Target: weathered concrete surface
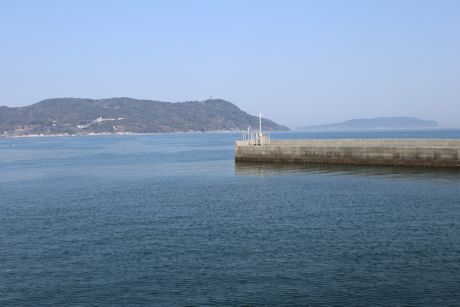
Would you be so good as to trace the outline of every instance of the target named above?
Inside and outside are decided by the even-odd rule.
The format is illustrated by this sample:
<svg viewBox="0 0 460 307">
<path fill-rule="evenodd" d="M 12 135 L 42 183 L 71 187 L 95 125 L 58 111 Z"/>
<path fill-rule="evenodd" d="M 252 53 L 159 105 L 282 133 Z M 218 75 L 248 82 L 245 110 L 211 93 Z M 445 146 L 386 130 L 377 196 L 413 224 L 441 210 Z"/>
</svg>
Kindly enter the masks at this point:
<svg viewBox="0 0 460 307">
<path fill-rule="evenodd" d="M 341 139 L 337 140 L 287 140 L 271 141 L 271 145 L 248 145 L 248 141 L 237 141 L 235 148 L 235 160 L 247 162 L 255 161 L 260 162 L 318 163 L 343 164 L 382 165 L 441 167 L 460 168 L 460 140 L 451 139 L 443 140 L 435 140 L 425 139 L 421 140 L 409 139 Z"/>
</svg>

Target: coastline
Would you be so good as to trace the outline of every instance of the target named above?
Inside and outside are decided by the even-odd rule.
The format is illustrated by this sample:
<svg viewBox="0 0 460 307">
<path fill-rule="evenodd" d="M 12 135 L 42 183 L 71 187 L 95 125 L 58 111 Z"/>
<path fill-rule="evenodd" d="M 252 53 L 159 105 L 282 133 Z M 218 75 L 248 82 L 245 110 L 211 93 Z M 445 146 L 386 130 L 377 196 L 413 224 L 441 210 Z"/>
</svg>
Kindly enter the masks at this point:
<svg viewBox="0 0 460 307">
<path fill-rule="evenodd" d="M 245 131 L 225 130 L 217 130 L 215 131 L 185 131 L 163 132 L 159 132 L 137 133 L 132 132 L 122 133 L 98 133 L 76 134 L 38 134 L 16 135 L 0 135 L 0 139 L 31 138 L 37 138 L 58 137 L 68 137 L 91 136 L 124 136 L 147 135 L 151 135 L 174 134 L 192 134 L 215 133 L 227 134 L 232 133 L 242 133 Z"/>
<path fill-rule="evenodd" d="M 211 130 L 209 131 L 182 131 L 160 132 L 136 133 L 135 132 L 111 133 L 104 132 L 100 133 L 65 134 L 36 134 L 14 135 L 10 135 L 0 134 L 0 139 L 32 138 L 66 137 L 96 136 L 124 136 L 147 135 L 179 134 L 204 134 L 208 133 L 213 134 L 221 134 L 244 133 L 248 131 L 244 130 Z M 385 129 L 355 130 L 320 130 L 316 131 L 310 130 L 271 131 L 267 131 L 268 133 L 285 134 L 311 134 L 322 133 L 326 134 L 347 133 L 358 133 L 399 132 L 427 132 L 460 131 L 460 128 L 433 128 L 421 129 L 413 128 L 411 129 L 391 129 L 383 130 Z M 436 137 L 430 139 L 437 139 Z"/>
</svg>

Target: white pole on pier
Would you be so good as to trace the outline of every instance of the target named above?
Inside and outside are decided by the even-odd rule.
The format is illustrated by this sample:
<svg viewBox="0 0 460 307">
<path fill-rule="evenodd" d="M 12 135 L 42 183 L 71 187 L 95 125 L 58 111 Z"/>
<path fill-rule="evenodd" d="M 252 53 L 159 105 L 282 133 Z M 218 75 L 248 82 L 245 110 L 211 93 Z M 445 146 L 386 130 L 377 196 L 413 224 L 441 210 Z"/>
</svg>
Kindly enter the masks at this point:
<svg viewBox="0 0 460 307">
<path fill-rule="evenodd" d="M 262 135 L 262 115 L 263 114 L 259 113 L 259 134 Z"/>
</svg>

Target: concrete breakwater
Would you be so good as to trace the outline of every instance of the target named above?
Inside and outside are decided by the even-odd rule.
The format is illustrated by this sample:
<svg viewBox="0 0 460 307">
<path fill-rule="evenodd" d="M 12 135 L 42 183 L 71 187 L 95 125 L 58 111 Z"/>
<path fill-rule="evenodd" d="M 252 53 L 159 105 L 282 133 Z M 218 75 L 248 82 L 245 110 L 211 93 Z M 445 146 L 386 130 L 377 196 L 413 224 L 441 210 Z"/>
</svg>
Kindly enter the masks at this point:
<svg viewBox="0 0 460 307">
<path fill-rule="evenodd" d="M 235 142 L 235 160 L 243 162 L 270 162 L 303 163 L 349 164 L 372 165 L 411 166 L 460 168 L 460 140 L 452 139 L 420 139 L 337 139 L 333 140 L 272 140 L 269 144 L 257 145 L 246 140 Z"/>
</svg>

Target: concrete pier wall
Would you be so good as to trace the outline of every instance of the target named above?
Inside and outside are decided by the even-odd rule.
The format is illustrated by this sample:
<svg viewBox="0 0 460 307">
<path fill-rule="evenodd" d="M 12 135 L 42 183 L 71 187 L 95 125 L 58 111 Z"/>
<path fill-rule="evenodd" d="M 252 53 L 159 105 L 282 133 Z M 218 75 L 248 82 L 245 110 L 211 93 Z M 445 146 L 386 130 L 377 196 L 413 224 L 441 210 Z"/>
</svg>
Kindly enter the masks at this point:
<svg viewBox="0 0 460 307">
<path fill-rule="evenodd" d="M 274 162 L 297 163 L 318 163 L 341 164 L 382 165 L 441 167 L 460 168 L 460 140 L 430 140 L 400 139 L 396 140 L 386 139 L 340 139 L 338 140 L 272 140 L 269 145 L 253 145 L 245 141 L 237 141 L 235 147 L 235 160 L 247 162 Z"/>
</svg>

